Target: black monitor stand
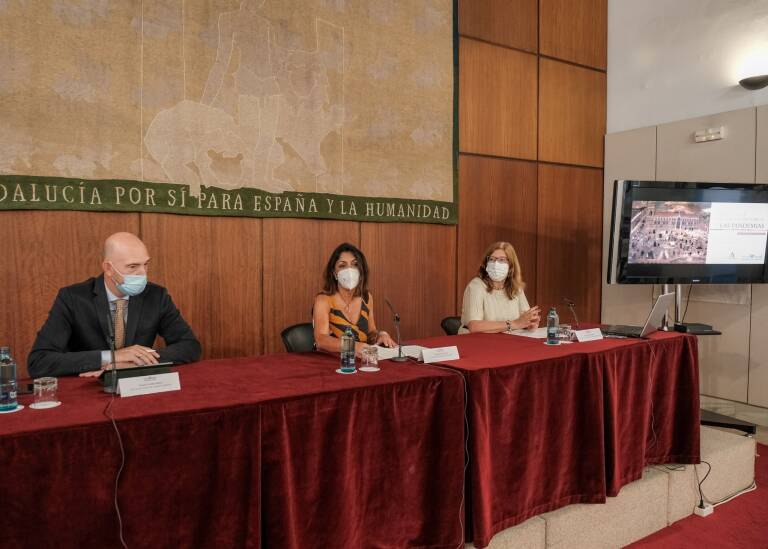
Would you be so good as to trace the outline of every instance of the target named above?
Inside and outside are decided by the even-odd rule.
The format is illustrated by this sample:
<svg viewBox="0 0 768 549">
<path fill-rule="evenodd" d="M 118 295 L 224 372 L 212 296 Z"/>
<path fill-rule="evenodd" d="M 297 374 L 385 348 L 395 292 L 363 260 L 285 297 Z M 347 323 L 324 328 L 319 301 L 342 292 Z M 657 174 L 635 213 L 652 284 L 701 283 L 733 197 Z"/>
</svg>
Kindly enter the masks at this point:
<svg viewBox="0 0 768 549">
<path fill-rule="evenodd" d="M 676 283 L 674 288 L 675 296 L 675 306 L 674 323 L 670 323 L 670 319 L 665 318 L 665 326 L 668 331 L 676 331 L 699 336 L 712 335 L 720 335 L 723 333 L 714 329 L 711 325 L 699 323 L 686 323 L 682 321 L 682 286 Z M 701 425 L 712 426 L 739 430 L 748 435 L 755 435 L 756 431 L 756 425 L 751 423 L 703 409 L 700 409 L 700 421 Z M 665 294 L 671 291 L 670 285 L 665 284 L 663 290 Z"/>
<path fill-rule="evenodd" d="M 744 432 L 745 434 L 754 436 L 756 433 L 756 425 L 748 422 L 703 409 L 700 409 L 700 425 L 728 428 L 738 430 Z"/>
</svg>

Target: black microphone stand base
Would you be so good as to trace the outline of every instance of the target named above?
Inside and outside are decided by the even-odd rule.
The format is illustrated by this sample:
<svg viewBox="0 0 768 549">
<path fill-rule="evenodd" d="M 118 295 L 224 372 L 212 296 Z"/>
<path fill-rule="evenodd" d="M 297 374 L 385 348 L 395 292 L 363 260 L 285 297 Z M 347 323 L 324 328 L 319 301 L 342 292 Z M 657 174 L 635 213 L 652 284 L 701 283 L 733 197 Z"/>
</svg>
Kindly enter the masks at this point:
<svg viewBox="0 0 768 549">
<path fill-rule="evenodd" d="M 397 362 L 405 362 L 409 359 L 408 358 L 407 356 L 400 356 L 400 353 L 399 355 L 392 358 L 390 360 Z"/>
<path fill-rule="evenodd" d="M 117 393 L 118 380 L 123 379 L 148 375 L 156 375 L 170 373 L 170 362 L 161 364 L 138 366 L 122 369 L 112 369 L 104 371 L 100 377 L 104 386 L 103 391 L 110 394 Z"/>
</svg>

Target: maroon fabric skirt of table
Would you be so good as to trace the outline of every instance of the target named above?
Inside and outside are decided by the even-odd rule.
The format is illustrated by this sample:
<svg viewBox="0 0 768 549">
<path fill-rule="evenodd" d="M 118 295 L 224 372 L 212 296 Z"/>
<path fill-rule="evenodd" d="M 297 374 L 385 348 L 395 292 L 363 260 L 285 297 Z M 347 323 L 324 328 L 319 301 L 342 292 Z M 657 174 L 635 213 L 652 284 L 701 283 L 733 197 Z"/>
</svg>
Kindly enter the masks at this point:
<svg viewBox="0 0 768 549">
<path fill-rule="evenodd" d="M 659 463 L 699 463 L 699 394 L 697 340 L 694 336 L 670 333 L 656 333 L 649 340 L 607 339 L 585 343 L 546 346 L 542 340 L 499 334 L 476 334 L 420 340 L 429 347 L 456 345 L 462 358 L 444 364 L 462 373 L 467 381 L 470 463 L 467 478 L 467 539 L 484 548 L 495 533 L 531 517 L 573 503 L 597 503 L 617 494 L 621 487 L 641 477 L 644 466 Z"/>
<path fill-rule="evenodd" d="M 180 367 L 181 392 L 115 399 L 112 407 L 125 451 L 125 466 L 120 477 L 118 497 L 126 542 L 131 547 L 456 547 L 463 540 L 464 390 L 461 376 L 429 367 L 384 363 L 377 374 L 336 375 L 337 359 L 320 354 L 283 355 L 244 359 L 212 360 Z M 41 411 L 27 409 L 0 417 L 0 470 L 2 474 L 0 525 L 4 547 L 119 547 L 117 516 L 113 505 L 115 482 L 121 459 L 117 436 L 103 412 L 110 399 L 92 378 L 60 378 L 60 407 Z"/>
</svg>

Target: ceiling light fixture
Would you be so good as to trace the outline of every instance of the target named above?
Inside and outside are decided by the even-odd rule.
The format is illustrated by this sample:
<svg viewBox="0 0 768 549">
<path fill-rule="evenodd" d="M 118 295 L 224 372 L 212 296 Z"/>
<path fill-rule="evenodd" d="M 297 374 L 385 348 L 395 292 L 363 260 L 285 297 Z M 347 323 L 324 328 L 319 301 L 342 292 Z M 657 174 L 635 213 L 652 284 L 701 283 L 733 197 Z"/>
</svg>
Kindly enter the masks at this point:
<svg viewBox="0 0 768 549">
<path fill-rule="evenodd" d="M 742 87 L 748 90 L 758 90 L 764 88 L 768 85 L 768 74 L 764 75 L 756 76 L 745 78 L 740 80 L 739 83 Z"/>
</svg>

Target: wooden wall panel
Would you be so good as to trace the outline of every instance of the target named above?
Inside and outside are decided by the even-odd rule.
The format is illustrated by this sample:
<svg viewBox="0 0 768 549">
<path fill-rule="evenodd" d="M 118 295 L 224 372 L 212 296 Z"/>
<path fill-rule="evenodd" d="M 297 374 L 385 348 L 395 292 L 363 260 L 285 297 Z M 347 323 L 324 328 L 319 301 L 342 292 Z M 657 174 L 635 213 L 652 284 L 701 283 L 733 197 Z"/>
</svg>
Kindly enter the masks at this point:
<svg viewBox="0 0 768 549">
<path fill-rule="evenodd" d="M 537 105 L 537 75 L 536 56 L 468 39 L 462 38 L 460 44 L 459 146 L 462 152 L 527 159 L 536 159 Z"/>
<path fill-rule="evenodd" d="M 10 304 L 0 311 L 0 344 L 8 341 L 22 364 L 58 288 L 99 272 L 101 242 L 110 232 L 129 229 L 142 235 L 154 259 L 149 277 L 167 287 L 204 346 L 204 356 L 239 356 L 284 350 L 278 334 L 287 325 L 309 319 L 312 301 L 321 284 L 321 271 L 332 248 L 345 239 L 361 244 L 371 263 L 377 317 L 382 328 L 393 328 L 382 298 L 389 297 L 402 313 L 405 338 L 439 334 L 441 318 L 459 311 L 463 288 L 476 268 L 479 254 L 490 241 L 503 238 L 514 242 L 521 257 L 530 300 L 546 305 L 564 292 L 578 301 L 585 317 L 597 320 L 600 289 L 600 171 L 536 165 L 535 160 L 600 167 L 603 161 L 602 137 L 605 129 L 605 73 L 536 57 L 537 41 L 541 40 L 543 55 L 600 68 L 605 67 L 605 0 L 540 0 L 508 0 L 460 0 L 460 15 L 459 132 L 462 153 L 459 226 L 360 223 L 317 220 L 210 218 L 149 214 L 102 214 L 71 212 L 3 212 L 0 218 L 6 260 L 0 268 L 0 281 L 8 291 Z"/>
<path fill-rule="evenodd" d="M 211 278 L 210 295 L 212 300 L 211 307 L 209 348 L 206 356 L 213 357 L 251 356 L 262 354 L 264 349 L 264 325 L 262 313 L 262 220 L 251 218 L 226 217 L 214 219 L 211 225 Z"/>
<path fill-rule="evenodd" d="M 536 238 L 537 216 L 537 165 L 533 162 L 497 159 L 467 155 L 460 155 L 458 248 L 457 257 L 457 313 L 461 311 L 463 294 L 466 285 L 476 274 L 486 247 L 495 241 L 504 240 L 512 243 L 518 254 L 524 279 L 527 283 L 526 294 L 532 301 L 536 297 Z"/>
<path fill-rule="evenodd" d="M 540 164 L 538 174 L 537 304 L 546 309 L 553 305 L 557 306 L 562 322 L 568 322 L 572 320 L 563 303 L 563 298 L 568 297 L 576 302 L 576 310 L 581 322 L 600 322 L 601 260 L 603 185 L 601 170 Z"/>
<path fill-rule="evenodd" d="M 607 66 L 607 8 L 608 0 L 540 0 L 540 54 L 545 55 L 604 70 Z"/>
<path fill-rule="evenodd" d="M 0 213 L 0 233 L 2 237 L 3 261 L 0 261 L 0 278 L 5 296 L 0 312 L 0 345 L 9 345 L 19 368 L 18 377 L 27 377 L 26 360 L 37 333 L 44 322 L 60 288 L 83 281 L 101 273 L 102 252 L 104 239 L 115 231 L 139 232 L 139 214 L 112 213 L 25 211 L 9 211 Z"/>
<path fill-rule="evenodd" d="M 191 326 L 203 346 L 203 358 L 260 354 L 263 349 L 261 291 L 261 220 L 253 219 L 196 217 L 165 214 L 142 214 L 142 236 L 149 249 L 152 260 L 150 279 L 166 287 L 186 320 Z"/>
<path fill-rule="evenodd" d="M 459 31 L 461 35 L 471 37 L 506 46 L 521 49 L 535 53 L 538 48 L 538 9 L 537 0 L 459 0 Z"/>
<path fill-rule="evenodd" d="M 285 328 L 296 323 L 311 321 L 311 310 L 316 294 L 322 290 L 324 268 L 331 253 L 339 244 L 346 241 L 358 246 L 360 241 L 360 226 L 358 222 L 344 221 L 290 219 L 264 219 L 264 280 L 263 284 L 264 300 L 264 325 L 265 353 L 281 352 L 285 350 L 279 333 Z"/>
<path fill-rule="evenodd" d="M 540 62 L 539 119 L 539 161 L 602 167 L 604 147 L 603 143 L 606 126 L 606 75 L 600 72 L 542 58 Z"/>
<path fill-rule="evenodd" d="M 441 319 L 454 314 L 456 290 L 456 226 L 412 224 L 389 224 L 363 223 L 361 227 L 361 240 L 362 248 L 368 259 L 371 272 L 371 282 L 369 286 L 374 298 L 376 322 L 379 328 L 387 330 L 394 336 L 392 316 L 383 300 L 387 297 L 401 316 L 403 340 L 443 334 L 440 325 Z"/>
</svg>

